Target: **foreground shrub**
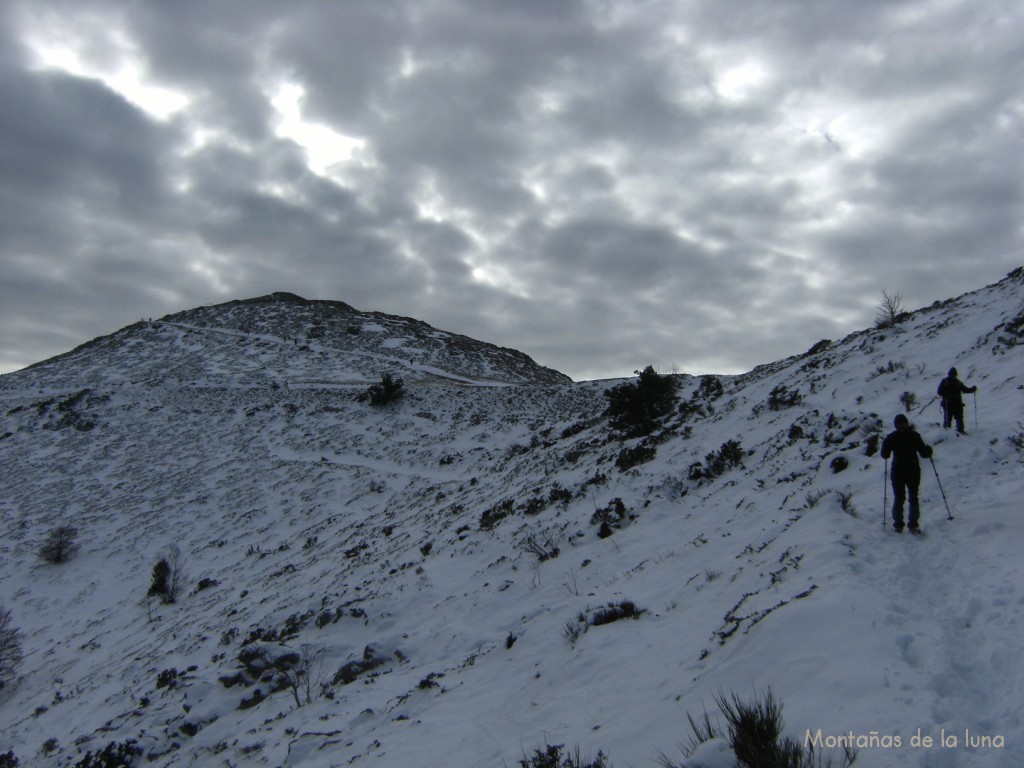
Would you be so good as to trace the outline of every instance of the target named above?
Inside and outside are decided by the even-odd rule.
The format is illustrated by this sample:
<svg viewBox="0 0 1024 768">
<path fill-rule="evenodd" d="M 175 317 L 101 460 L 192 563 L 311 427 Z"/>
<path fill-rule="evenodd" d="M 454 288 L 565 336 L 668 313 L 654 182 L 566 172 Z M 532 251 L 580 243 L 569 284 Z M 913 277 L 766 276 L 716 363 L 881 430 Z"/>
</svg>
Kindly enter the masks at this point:
<svg viewBox="0 0 1024 768">
<path fill-rule="evenodd" d="M 726 721 L 726 731 L 724 735 L 706 714 L 701 722 L 695 722 L 692 716 L 688 717 L 693 734 L 687 756 L 691 755 L 702 743 L 717 739 L 727 741 L 735 756 L 738 768 L 830 768 L 835 763 L 832 753 L 816 753 L 812 744 L 802 746 L 791 738 L 783 736 L 782 708 L 769 688 L 760 699 L 747 703 L 734 694 L 727 698 L 723 692 L 716 695 L 715 700 Z M 853 765 L 856 759 L 856 749 L 845 747 L 838 765 L 843 768 Z M 662 756 L 661 761 L 662 768 L 685 768 L 687 763 L 677 764 Z"/>
<path fill-rule="evenodd" d="M 535 750 L 534 755 L 523 759 L 519 761 L 520 768 L 611 768 L 611 764 L 606 762 L 606 758 L 600 750 L 594 759 L 582 759 L 578 746 L 572 754 L 562 754 L 563 745 L 547 745 L 544 750 Z"/>
<path fill-rule="evenodd" d="M 605 413 L 609 416 L 613 428 L 623 433 L 624 437 L 636 437 L 650 434 L 658 424 L 660 420 L 674 410 L 677 400 L 677 382 L 670 377 L 658 375 L 651 365 L 637 372 L 639 379 L 635 382 L 627 382 L 617 385 L 604 393 L 609 403 Z"/>
</svg>

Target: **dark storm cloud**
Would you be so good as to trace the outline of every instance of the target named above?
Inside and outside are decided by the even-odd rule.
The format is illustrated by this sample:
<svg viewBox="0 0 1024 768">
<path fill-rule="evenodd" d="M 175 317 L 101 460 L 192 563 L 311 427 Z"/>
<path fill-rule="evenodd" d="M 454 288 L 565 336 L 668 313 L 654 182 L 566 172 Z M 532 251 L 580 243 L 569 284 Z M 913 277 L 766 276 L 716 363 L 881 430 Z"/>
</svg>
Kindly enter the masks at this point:
<svg viewBox="0 0 1024 768">
<path fill-rule="evenodd" d="M 648 363 L 697 372 L 743 370 L 870 324 L 881 290 L 898 291 L 915 307 L 999 278 L 1024 260 L 1021 218 L 1024 145 L 1024 11 L 1012 2 L 793 0 L 525 2 L 265 0 L 126 4 L 112 0 L 0 0 L 0 265 L 1 371 L 28 364 L 145 316 L 281 290 L 424 319 L 437 326 L 519 349 L 578 378 L 627 374 Z M 160 113 L 158 85 L 178 101 Z"/>
</svg>

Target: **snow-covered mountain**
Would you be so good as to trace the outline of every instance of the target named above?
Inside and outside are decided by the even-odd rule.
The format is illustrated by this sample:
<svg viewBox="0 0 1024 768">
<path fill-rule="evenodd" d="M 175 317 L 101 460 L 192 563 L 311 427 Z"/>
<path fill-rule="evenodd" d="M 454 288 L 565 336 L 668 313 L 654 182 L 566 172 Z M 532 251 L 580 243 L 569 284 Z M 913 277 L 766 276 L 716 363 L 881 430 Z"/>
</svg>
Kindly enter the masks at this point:
<svg viewBox="0 0 1024 768">
<path fill-rule="evenodd" d="M 422 323 L 279 293 L 140 323 L 0 380 L 0 598 L 24 652 L 15 677 L 0 692 L 0 758 L 9 751 L 25 766 L 73 766 L 110 744 L 137 743 L 140 764 L 159 766 L 512 766 L 547 745 L 567 745 L 622 767 L 685 762 L 678 745 L 691 737 L 686 715 L 716 717 L 716 693 L 752 698 L 769 688 L 782 703 L 789 736 L 860 744 L 857 766 L 1014 767 L 1024 763 L 1024 662 L 1019 639 L 1024 608 L 1021 442 L 1024 435 L 1024 268 L 992 286 L 910 313 L 893 329 L 869 329 L 738 376 L 678 376 L 680 404 L 649 438 L 619 439 L 604 413 L 614 381 L 574 383 L 518 353 L 433 329 Z M 924 538 L 896 534 L 882 525 L 886 485 L 876 443 L 905 407 L 935 454 L 922 480 Z M 953 365 L 979 393 L 967 401 L 968 436 L 942 430 L 934 388 Z M 77 528 L 78 553 L 59 565 L 41 559 L 39 547 L 59 525 Z M 386 372 L 405 380 L 405 397 L 379 408 L 357 397 Z M 171 560 L 180 579 L 175 603 L 148 596 L 160 559 Z M 691 764 L 730 765 L 714 742 L 698 752 Z M 608 606 L 634 618 L 601 623 Z"/>
</svg>

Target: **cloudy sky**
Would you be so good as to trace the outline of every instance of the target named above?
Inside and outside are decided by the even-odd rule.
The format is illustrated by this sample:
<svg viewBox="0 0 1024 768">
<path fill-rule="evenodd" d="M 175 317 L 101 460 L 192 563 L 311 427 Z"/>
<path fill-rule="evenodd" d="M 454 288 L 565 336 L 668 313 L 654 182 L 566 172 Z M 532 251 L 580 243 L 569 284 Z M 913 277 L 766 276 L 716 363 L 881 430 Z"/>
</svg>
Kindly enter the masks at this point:
<svg viewBox="0 0 1024 768">
<path fill-rule="evenodd" d="M 578 379 L 629 375 L 642 366 L 696 373 L 744 371 L 871 324 L 884 289 L 913 309 L 994 282 L 1024 262 L 1024 4 L 1015 0 L 260 0 L 0 0 L 0 372 L 15 370 L 146 317 L 280 290 L 421 319 L 440 328 L 517 349 Z"/>
</svg>

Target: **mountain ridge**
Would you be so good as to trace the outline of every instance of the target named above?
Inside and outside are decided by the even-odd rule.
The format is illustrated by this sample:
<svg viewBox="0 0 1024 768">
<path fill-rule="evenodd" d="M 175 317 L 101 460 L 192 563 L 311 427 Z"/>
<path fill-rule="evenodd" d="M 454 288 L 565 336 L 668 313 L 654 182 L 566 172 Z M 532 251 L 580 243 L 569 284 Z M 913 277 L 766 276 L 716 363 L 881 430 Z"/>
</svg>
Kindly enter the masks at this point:
<svg viewBox="0 0 1024 768">
<path fill-rule="evenodd" d="M 681 404 L 650 436 L 624 439 L 608 426 L 605 393 L 621 381 L 485 386 L 431 374 L 428 354 L 410 354 L 406 397 L 392 406 L 374 409 L 355 398 L 386 358 L 377 345 L 363 367 L 335 361 L 317 338 L 265 339 L 261 316 L 232 312 L 232 323 L 252 323 L 246 336 L 180 327 L 175 319 L 124 337 L 118 366 L 103 345 L 45 367 L 1 377 L 0 555 L 8 562 L 3 597 L 23 635 L 25 658 L 17 679 L 0 694 L 0 753 L 11 748 L 25 765 L 70 765 L 111 742 L 135 741 L 152 765 L 383 766 L 506 766 L 546 744 L 580 744 L 584 752 L 604 751 L 614 765 L 651 763 L 687 739 L 686 715 L 710 706 L 715 690 L 776 690 L 794 735 L 884 732 L 909 738 L 916 728 L 1001 735 L 1008 748 L 936 752 L 947 768 L 1009 768 L 1021 756 L 1024 661 L 1014 651 L 1024 596 L 1015 559 L 1024 530 L 1010 510 L 1024 489 L 1010 425 L 1021 408 L 1024 277 L 1023 270 L 991 286 L 911 312 L 894 329 L 868 329 L 737 376 L 675 375 Z M 883 464 L 870 445 L 885 432 L 906 391 L 917 396 L 912 416 L 931 445 L 957 520 L 946 521 L 937 486 L 924 478 L 926 541 L 907 541 L 880 527 Z M 983 393 L 967 439 L 935 426 L 934 385 L 953 363 Z M 145 597 L 153 566 L 173 542 L 187 557 L 187 585 L 173 605 Z M 322 672 L 310 696 L 275 688 L 273 666 L 307 650 Z M 40 562 L 34 551 L 47 530 L 64 522 L 78 527 L 82 551 L 61 566 Z M 862 749 L 857 766 L 918 765 L 930 755 L 909 749 Z M 636 619 L 598 626 L 594 612 L 628 600 L 644 610 Z M 287 360 L 307 342 L 328 376 Z M 183 354 L 169 367 L 166 348 Z M 489 371 L 469 361 L 465 374 Z"/>
<path fill-rule="evenodd" d="M 305 299 L 292 293 L 281 292 L 176 312 L 153 321 L 141 321 L 81 345 L 68 352 L 26 367 L 25 371 L 38 371 L 104 351 L 120 352 L 126 344 L 165 345 L 165 367 L 187 366 L 189 375 L 197 379 L 209 367 L 199 360 L 181 360 L 192 345 L 187 333 L 237 333 L 237 343 L 248 343 L 248 349 L 224 349 L 226 343 L 202 350 L 207 357 L 230 354 L 234 362 L 249 360 L 249 365 L 233 372 L 237 375 L 255 376 L 262 369 L 276 371 L 283 383 L 288 375 L 299 377 L 316 375 L 317 370 L 332 372 L 333 361 L 330 356 L 348 355 L 349 368 L 339 371 L 348 383 L 373 381 L 389 369 L 417 379 L 432 377 L 472 383 L 547 385 L 572 381 L 567 375 L 539 365 L 522 352 L 437 329 L 422 321 L 378 312 L 362 312 L 341 301 Z M 138 378 L 138 361 L 105 358 L 100 366 L 120 369 L 123 377 Z M 149 370 L 142 377 L 162 375 L 156 370 Z M 295 350 L 309 354 L 304 356 L 292 354 Z M 160 329 L 180 331 L 161 334 Z"/>
</svg>

